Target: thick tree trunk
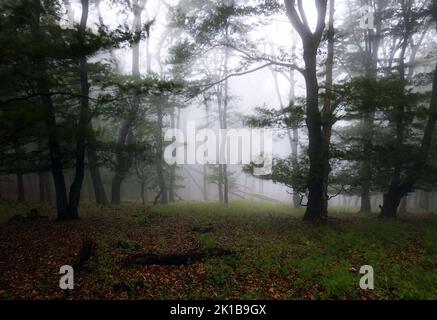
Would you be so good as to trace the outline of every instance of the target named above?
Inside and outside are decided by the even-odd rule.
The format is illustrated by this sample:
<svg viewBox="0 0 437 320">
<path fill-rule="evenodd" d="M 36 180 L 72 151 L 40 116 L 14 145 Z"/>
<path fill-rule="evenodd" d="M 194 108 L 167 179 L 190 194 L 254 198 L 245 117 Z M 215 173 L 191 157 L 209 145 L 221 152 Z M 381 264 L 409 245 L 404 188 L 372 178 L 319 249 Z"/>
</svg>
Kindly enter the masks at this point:
<svg viewBox="0 0 437 320">
<path fill-rule="evenodd" d="M 323 139 L 322 134 L 322 120 L 321 113 L 319 109 L 319 88 L 317 76 L 317 54 L 319 46 L 325 27 L 325 21 L 327 9 L 327 0 L 319 0 L 315 2 L 317 11 L 317 23 L 314 33 L 310 28 L 307 21 L 302 3 L 302 1 L 298 1 L 298 8 L 300 15 L 296 10 L 294 0 L 284 0 L 287 15 L 291 23 L 299 34 L 303 44 L 304 52 L 303 56 L 305 65 L 305 69 L 303 73 L 306 85 L 306 124 L 308 131 L 308 153 L 310 165 L 307 185 L 308 191 L 308 197 L 307 208 L 303 219 L 309 221 L 326 219 L 327 213 L 327 187 L 325 183 L 325 178 L 329 173 L 329 154 L 327 151 L 329 147 Z"/>
<path fill-rule="evenodd" d="M 432 140 L 437 119 L 437 63 L 436 65 L 433 80 L 432 96 L 429 110 L 429 114 L 422 141 L 413 166 L 406 173 L 406 177 L 401 181 L 393 183 L 388 191 L 384 196 L 383 207 L 382 205 L 380 216 L 384 218 L 387 217 L 396 217 L 396 212 L 400 202 L 400 199 L 413 190 L 414 185 L 423 173 L 423 170 L 428 158 L 430 152 Z"/>
<path fill-rule="evenodd" d="M 364 188 L 366 189 L 362 191 L 361 196 L 360 208 L 359 212 L 362 213 L 371 213 L 371 203 L 370 196 L 368 192 L 368 188 Z"/>
<path fill-rule="evenodd" d="M 385 218 L 396 217 L 397 210 L 401 199 L 413 190 L 415 184 L 422 174 L 430 152 L 432 140 L 437 119 L 437 62 L 436 64 L 433 79 L 432 95 L 429 110 L 429 114 L 419 151 L 415 159 L 414 164 L 410 169 L 406 171 L 404 178 L 401 178 L 400 163 L 396 163 L 390 187 L 388 191 L 384 196 L 383 206 L 381 208 L 380 217 Z M 403 111 L 404 106 L 402 104 L 397 112 L 396 118 L 397 138 L 397 142 L 403 141 L 404 134 Z M 402 80 L 405 76 L 405 72 L 404 57 L 406 49 L 406 43 L 409 38 L 409 34 L 404 34 L 404 41 L 401 56 L 401 63 L 399 69 Z M 436 31 L 437 29 L 437 1 L 433 1 L 433 8 L 431 12 L 436 22 Z M 405 27 L 407 28 L 406 33 L 409 29 L 409 13 L 404 12 Z"/>
<path fill-rule="evenodd" d="M 53 178 L 55 187 L 56 199 L 57 215 L 58 219 L 69 219 L 67 197 L 67 193 L 64 174 L 63 171 L 62 156 L 59 139 L 57 133 L 57 126 L 56 122 L 55 111 L 50 94 L 50 91 L 45 79 L 47 79 L 46 72 L 46 65 L 44 60 L 38 57 L 35 62 L 36 63 L 37 89 L 40 94 L 42 104 L 46 119 L 46 126 L 48 134 L 48 144 L 49 154 Z M 40 26 L 40 19 L 42 8 L 39 0 L 34 0 L 34 15 L 35 20 L 32 26 L 32 35 L 35 41 L 41 41 Z"/>
<path fill-rule="evenodd" d="M 325 177 L 327 173 L 329 165 L 328 155 L 325 154 L 326 150 L 322 136 L 322 123 L 321 114 L 319 110 L 318 95 L 319 88 L 316 73 L 316 62 L 317 48 L 312 47 L 307 45 L 304 50 L 305 72 L 306 94 L 306 103 L 307 107 L 306 118 L 306 122 L 308 130 L 308 137 L 309 141 L 308 152 L 310 163 L 308 182 L 308 197 L 307 208 L 304 216 L 304 220 L 317 220 L 322 219 L 327 216 L 327 197 L 325 185 Z"/>
<path fill-rule="evenodd" d="M 402 191 L 396 189 L 394 189 L 385 194 L 384 193 L 383 201 L 383 205 L 381 209 L 381 214 L 379 215 L 383 218 L 396 218 L 399 204 L 400 204 L 401 200 L 404 195 L 403 195 Z"/>
</svg>

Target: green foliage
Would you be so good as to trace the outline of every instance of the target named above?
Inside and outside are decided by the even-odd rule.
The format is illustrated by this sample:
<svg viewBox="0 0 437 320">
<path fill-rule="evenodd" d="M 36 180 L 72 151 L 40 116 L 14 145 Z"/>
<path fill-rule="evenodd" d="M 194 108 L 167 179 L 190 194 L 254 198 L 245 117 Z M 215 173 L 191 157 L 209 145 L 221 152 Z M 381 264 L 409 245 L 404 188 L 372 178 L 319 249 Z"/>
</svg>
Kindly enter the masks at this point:
<svg viewBox="0 0 437 320">
<path fill-rule="evenodd" d="M 136 243 L 128 240 L 123 239 L 119 239 L 121 240 L 118 240 L 117 245 L 119 247 L 126 250 L 130 250 L 129 251 L 137 249 L 140 246 Z"/>
<path fill-rule="evenodd" d="M 304 106 L 293 104 L 289 106 L 280 110 L 257 107 L 255 110 L 256 115 L 246 117 L 245 124 L 251 127 L 267 127 L 272 128 L 287 129 L 298 128 L 302 127 L 305 119 L 304 117 L 305 113 Z"/>
<path fill-rule="evenodd" d="M 203 248 L 208 248 L 215 247 L 216 245 L 216 240 L 217 242 L 215 235 L 210 233 L 201 233 L 197 235 L 197 239 L 198 238 L 200 243 Z"/>
</svg>

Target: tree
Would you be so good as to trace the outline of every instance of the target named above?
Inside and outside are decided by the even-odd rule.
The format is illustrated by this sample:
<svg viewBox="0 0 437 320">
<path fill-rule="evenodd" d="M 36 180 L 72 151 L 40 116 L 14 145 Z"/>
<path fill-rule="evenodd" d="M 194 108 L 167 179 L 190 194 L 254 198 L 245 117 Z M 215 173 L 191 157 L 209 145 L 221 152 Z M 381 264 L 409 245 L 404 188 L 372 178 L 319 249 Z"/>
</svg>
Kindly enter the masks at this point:
<svg viewBox="0 0 437 320">
<path fill-rule="evenodd" d="M 128 114 L 121 126 L 117 140 L 115 173 L 112 181 L 111 194 L 111 203 L 115 204 L 119 204 L 121 199 L 121 186 L 131 166 L 133 160 L 132 155 L 123 151 L 123 147 L 128 143 L 130 135 L 132 134 L 132 127 L 140 101 L 138 97 L 134 97 L 133 101 L 134 107 L 133 111 Z M 139 62 L 139 47 L 143 32 L 143 29 L 141 16 L 146 4 L 147 0 L 127 0 L 126 3 L 131 10 L 134 16 L 133 24 L 134 36 L 132 44 L 132 75 L 137 81 L 140 77 Z M 151 21 L 147 23 L 146 29 L 149 30 Z"/>
<path fill-rule="evenodd" d="M 305 69 L 303 73 L 306 85 L 306 122 L 309 140 L 308 153 L 310 163 L 308 181 L 308 200 L 304 220 L 319 220 L 324 219 L 327 215 L 327 187 L 325 183 L 325 178 L 329 172 L 329 146 L 323 138 L 322 132 L 323 128 L 322 114 L 319 108 L 319 85 L 317 77 L 317 53 L 325 27 L 325 21 L 327 10 L 327 0 L 315 0 L 318 16 L 316 30 L 312 32 L 308 23 L 305 12 L 303 8 L 302 0 L 297 0 L 298 12 L 296 9 L 296 1 L 292 0 L 285 0 L 284 2 L 288 18 L 300 37 L 302 41 L 304 53 L 303 58 L 305 65 Z"/>
<path fill-rule="evenodd" d="M 415 184 L 422 175 L 430 153 L 431 149 L 433 135 L 437 119 L 437 63 L 433 77 L 432 95 L 428 112 L 428 117 L 419 149 L 417 153 L 416 158 L 412 165 L 405 170 L 404 176 L 401 177 L 399 165 L 396 166 L 391 180 L 391 184 L 387 192 L 384 193 L 383 204 L 381 208 L 381 217 L 387 218 L 396 217 L 397 211 L 402 198 L 412 191 Z M 404 111 L 403 108 L 399 108 L 396 120 L 396 124 L 398 131 L 396 136 L 398 141 L 403 140 L 403 127 L 402 116 Z M 437 29 L 437 1 L 434 0 L 430 7 L 430 13 L 436 23 L 436 31 Z M 406 15 L 406 11 L 404 11 L 404 26 L 408 28 L 408 23 L 412 17 Z M 401 73 L 402 71 L 402 61 L 401 63 Z"/>
</svg>

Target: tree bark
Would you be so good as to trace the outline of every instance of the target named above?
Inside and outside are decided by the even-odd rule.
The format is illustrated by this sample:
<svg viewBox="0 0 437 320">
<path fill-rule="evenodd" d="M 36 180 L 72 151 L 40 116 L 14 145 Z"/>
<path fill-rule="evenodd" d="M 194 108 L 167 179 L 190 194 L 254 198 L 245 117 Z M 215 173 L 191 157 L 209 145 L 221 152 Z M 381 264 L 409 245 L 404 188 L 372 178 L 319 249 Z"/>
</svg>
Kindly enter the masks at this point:
<svg viewBox="0 0 437 320">
<path fill-rule="evenodd" d="M 324 155 L 328 155 L 328 160 L 325 164 L 325 169 L 323 173 L 323 187 L 325 199 L 322 201 L 322 205 L 327 206 L 322 209 L 324 214 L 328 215 L 328 194 L 329 176 L 331 169 L 329 162 L 330 149 L 333 123 L 334 123 L 333 116 L 335 106 L 332 103 L 331 97 L 333 86 L 333 77 L 334 55 L 335 33 L 334 24 L 335 0 L 330 0 L 329 9 L 328 38 L 328 50 L 326 62 L 326 72 L 325 95 L 324 104 L 322 114 L 323 118 L 322 131 L 322 139 L 324 151 Z"/>
<path fill-rule="evenodd" d="M 222 166 L 220 163 L 218 166 L 218 187 L 219 201 L 222 202 L 223 202 L 223 179 Z"/>
<path fill-rule="evenodd" d="M 432 98 L 430 103 L 429 114 L 426 126 L 420 148 L 413 166 L 408 170 L 407 170 L 405 178 L 398 182 L 391 185 L 388 191 L 384 196 L 383 204 L 380 215 L 383 218 L 392 218 L 396 217 L 397 211 L 401 198 L 405 196 L 412 191 L 416 182 L 423 173 L 423 170 L 428 158 L 430 152 L 433 135 L 437 119 L 437 63 L 436 65 L 433 80 Z"/>
<path fill-rule="evenodd" d="M 414 189 L 415 184 L 422 174 L 430 152 L 432 140 L 437 119 L 437 62 L 436 64 L 433 79 L 432 95 L 430 105 L 428 112 L 429 113 L 421 144 L 414 162 L 413 166 L 406 170 L 403 180 L 400 178 L 399 169 L 395 169 L 390 187 L 388 191 L 384 195 L 383 206 L 382 204 L 380 215 L 381 218 L 395 218 L 397 214 L 397 211 L 401 198 L 405 196 Z M 435 21 L 437 22 L 437 2 L 434 0 L 432 6 L 431 14 L 432 14 Z M 398 117 L 397 122 L 398 135 L 402 124 Z M 405 12 L 403 18 L 407 18 Z M 401 67 L 403 67 L 402 60 L 401 61 Z M 400 72 L 403 72 L 402 68 L 400 68 Z M 405 30 L 407 34 L 409 30 Z M 436 22 L 436 31 L 437 29 L 437 24 Z"/>
<path fill-rule="evenodd" d="M 222 129 L 227 129 L 227 116 L 229 97 L 228 91 L 229 87 L 227 78 L 224 83 L 223 117 L 222 124 Z M 229 202 L 229 189 L 228 176 L 227 165 L 223 164 L 222 168 L 223 176 L 223 202 L 228 205 Z M 227 45 L 225 49 L 224 70 L 224 77 L 226 78 L 228 75 L 228 69 L 229 51 Z M 229 27 L 227 24 L 226 29 L 226 42 L 228 42 Z M 227 153 L 227 150 L 224 151 Z"/>
<path fill-rule="evenodd" d="M 22 173 L 18 173 L 16 174 L 17 182 L 17 201 L 19 202 L 23 202 L 25 201 L 24 186 L 23 175 Z"/>
<path fill-rule="evenodd" d="M 299 34 L 302 40 L 304 51 L 303 55 L 305 66 L 304 75 L 306 86 L 306 124 L 308 131 L 308 136 L 309 142 L 308 149 L 308 153 L 310 165 L 307 186 L 309 192 L 308 197 L 307 208 L 303 219 L 307 221 L 321 220 L 327 217 L 327 194 L 324 182 L 324 178 L 329 170 L 329 154 L 326 153 L 327 148 L 322 136 L 322 117 L 319 108 L 319 88 L 317 76 L 317 53 L 325 26 L 325 20 L 327 9 L 327 0 L 316 0 L 316 5 L 318 16 L 316 29 L 313 34 L 308 24 L 302 4 L 302 0 L 297 0 L 300 15 L 297 13 L 294 0 L 285 0 L 284 2 L 289 20 Z"/>
<path fill-rule="evenodd" d="M 364 157 L 360 173 L 362 183 L 361 186 L 361 194 L 360 213 L 370 213 L 372 212 L 370 197 L 372 174 L 370 159 L 367 155 L 371 154 L 374 125 L 374 102 L 371 96 L 367 102 L 370 107 L 364 113 L 362 123 L 364 132 L 362 136 L 363 140 L 363 151 Z M 375 22 L 376 32 L 372 29 L 366 30 L 366 36 L 365 40 L 366 44 L 366 52 L 364 64 L 367 79 L 376 79 L 377 75 L 378 59 L 382 28 L 380 15 L 383 9 L 380 3 L 376 3 Z"/>
<path fill-rule="evenodd" d="M 121 200 L 121 187 L 122 183 L 126 177 L 132 163 L 132 157 L 124 152 L 123 148 L 126 144 L 132 129 L 136 110 L 139 108 L 139 99 L 135 97 L 133 100 L 134 110 L 123 123 L 120 129 L 119 136 L 117 141 L 115 174 L 112 182 L 111 193 L 111 204 L 119 204 Z M 140 45 L 142 24 L 141 19 L 141 14 L 144 9 L 146 1 L 144 0 L 134 0 L 132 8 L 133 9 L 134 19 L 133 23 L 135 32 L 135 39 L 132 45 L 132 74 L 134 78 L 138 80 L 140 79 L 139 61 L 139 51 Z"/>
<path fill-rule="evenodd" d="M 42 203 L 46 202 L 46 198 L 45 185 L 45 177 L 43 172 L 38 172 L 38 179 L 39 197 L 39 202 Z"/>
<path fill-rule="evenodd" d="M 79 58 L 80 85 L 81 91 L 79 121 L 77 131 L 76 154 L 75 176 L 73 182 L 70 187 L 68 208 L 69 214 L 69 218 L 72 219 L 78 218 L 78 210 L 80 199 L 82 186 L 84 178 L 85 164 L 86 135 L 89 127 L 89 93 L 87 59 L 85 55 L 84 55 Z M 89 0 L 81 0 L 82 8 L 82 12 L 81 21 L 79 27 L 79 32 L 80 42 L 82 46 L 85 44 L 86 28 L 88 18 L 89 4 Z"/>
<path fill-rule="evenodd" d="M 167 185 L 165 181 L 165 174 L 163 166 L 163 139 L 162 135 L 163 125 L 163 115 L 162 111 L 160 107 L 158 107 L 158 121 L 157 144 L 157 151 L 158 153 L 156 159 L 156 164 L 158 180 L 159 187 L 161 192 L 160 197 L 161 203 L 168 203 L 168 194 Z"/>
<path fill-rule="evenodd" d="M 94 130 L 90 121 L 88 131 L 88 139 L 87 152 L 88 164 L 91 178 L 94 192 L 96 201 L 97 204 L 102 205 L 107 205 L 108 201 L 102 180 L 100 170 L 98 163 L 98 157 L 96 149 L 96 139 Z"/>
<path fill-rule="evenodd" d="M 46 79 L 46 64 L 43 58 L 35 59 L 37 78 L 37 89 L 40 94 L 41 100 L 46 119 L 46 126 L 48 134 L 48 146 L 52 172 L 55 188 L 57 212 L 57 216 L 60 220 L 69 218 L 67 198 L 67 193 L 64 174 L 63 171 L 62 156 L 59 139 L 57 133 L 57 126 L 56 122 L 55 111 Z M 40 26 L 40 22 L 42 7 L 39 0 L 34 0 L 34 21 L 31 27 L 33 39 L 37 42 L 41 41 Z"/>
</svg>

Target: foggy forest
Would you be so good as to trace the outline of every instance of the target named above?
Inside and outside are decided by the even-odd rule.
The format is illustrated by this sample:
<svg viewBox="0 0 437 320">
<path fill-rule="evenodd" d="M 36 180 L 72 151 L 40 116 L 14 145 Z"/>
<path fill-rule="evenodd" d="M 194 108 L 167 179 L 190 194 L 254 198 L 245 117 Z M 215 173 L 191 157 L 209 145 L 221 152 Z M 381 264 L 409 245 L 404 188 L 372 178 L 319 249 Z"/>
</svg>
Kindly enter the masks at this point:
<svg viewBox="0 0 437 320">
<path fill-rule="evenodd" d="M 0 0 L 0 299 L 151 300 L 161 299 L 302 300 L 345 299 L 379 300 L 406 299 L 437 299 L 437 0 Z"/>
</svg>

